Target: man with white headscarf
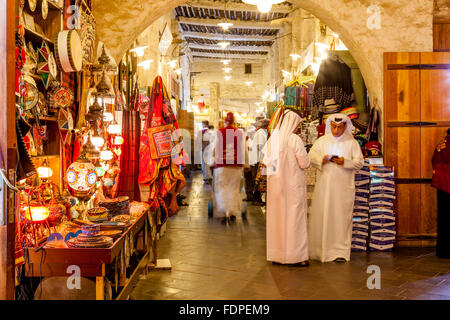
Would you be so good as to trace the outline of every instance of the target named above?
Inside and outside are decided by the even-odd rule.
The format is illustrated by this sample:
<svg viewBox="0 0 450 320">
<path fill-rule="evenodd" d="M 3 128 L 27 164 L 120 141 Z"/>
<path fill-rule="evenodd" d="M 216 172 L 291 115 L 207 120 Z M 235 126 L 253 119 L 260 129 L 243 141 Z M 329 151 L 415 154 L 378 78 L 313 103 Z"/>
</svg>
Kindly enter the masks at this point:
<svg viewBox="0 0 450 320">
<path fill-rule="evenodd" d="M 291 110 L 287 109 L 283 114 L 278 124 L 263 149 L 263 162 L 267 167 L 267 212 L 266 217 L 267 229 L 267 260 L 275 263 L 288 264 L 294 264 L 301 267 L 309 265 L 307 226 L 307 198 L 305 170 L 311 164 L 302 139 L 294 133 L 301 121 L 301 117 Z"/>
<path fill-rule="evenodd" d="M 354 175 L 356 170 L 362 168 L 364 161 L 359 144 L 352 136 L 352 130 L 353 126 L 351 121 L 345 114 L 333 114 L 327 119 L 325 135 L 316 140 L 309 154 L 312 165 L 318 169 L 318 175 L 313 197 L 309 220 L 309 247 L 311 259 L 326 262 L 332 261 L 343 262 L 350 261 L 352 225 L 352 216 L 355 193 Z"/>
</svg>

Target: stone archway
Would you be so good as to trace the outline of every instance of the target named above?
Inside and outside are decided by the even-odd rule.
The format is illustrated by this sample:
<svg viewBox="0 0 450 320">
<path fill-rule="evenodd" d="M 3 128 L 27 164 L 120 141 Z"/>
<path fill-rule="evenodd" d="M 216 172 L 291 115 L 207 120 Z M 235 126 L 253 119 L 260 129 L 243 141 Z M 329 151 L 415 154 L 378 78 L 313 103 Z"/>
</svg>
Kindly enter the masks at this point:
<svg viewBox="0 0 450 320">
<path fill-rule="evenodd" d="M 349 49 L 359 66 L 364 78 L 371 97 L 371 103 L 383 108 L 383 52 L 402 51 L 432 51 L 433 47 L 432 23 L 433 19 L 433 0 L 423 0 L 419 1 L 399 0 L 395 1 L 385 0 L 288 0 L 293 4 L 310 12 L 326 24 L 339 35 Z M 137 36 L 159 17 L 169 12 L 178 6 L 189 1 L 183 0 L 154 0 L 150 1 L 122 0 L 96 0 L 95 5 L 95 11 L 97 19 L 97 30 L 99 39 L 105 43 L 114 57 L 119 58 L 132 43 Z M 368 28 L 367 23 L 370 14 L 367 10 L 375 4 L 380 13 L 380 28 Z"/>
</svg>

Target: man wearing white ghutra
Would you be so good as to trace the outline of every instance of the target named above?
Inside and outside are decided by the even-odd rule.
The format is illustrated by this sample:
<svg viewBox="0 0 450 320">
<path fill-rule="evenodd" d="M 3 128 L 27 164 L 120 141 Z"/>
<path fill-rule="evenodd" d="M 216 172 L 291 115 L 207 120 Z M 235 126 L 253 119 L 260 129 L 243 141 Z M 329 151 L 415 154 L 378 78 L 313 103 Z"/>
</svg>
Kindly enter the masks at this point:
<svg viewBox="0 0 450 320">
<path fill-rule="evenodd" d="M 361 169 L 364 163 L 364 159 L 359 145 L 352 135 L 352 121 L 345 114 L 333 114 L 327 119 L 325 135 L 316 141 L 310 151 L 309 155 L 312 165 L 318 169 L 318 175 L 313 197 L 309 220 L 309 242 L 310 258 L 324 262 L 334 261 L 343 262 L 350 260 L 352 228 L 352 216 L 355 194 L 355 187 L 354 178 L 356 170 Z"/>
</svg>

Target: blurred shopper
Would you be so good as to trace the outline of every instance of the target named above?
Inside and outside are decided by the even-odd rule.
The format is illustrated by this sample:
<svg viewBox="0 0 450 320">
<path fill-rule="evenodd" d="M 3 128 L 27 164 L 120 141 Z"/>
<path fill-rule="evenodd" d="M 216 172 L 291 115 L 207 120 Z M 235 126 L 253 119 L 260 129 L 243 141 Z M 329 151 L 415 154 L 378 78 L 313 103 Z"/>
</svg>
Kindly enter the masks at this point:
<svg viewBox="0 0 450 320">
<path fill-rule="evenodd" d="M 216 207 L 214 211 L 214 216 L 222 219 L 222 223 L 229 221 L 234 221 L 236 217 L 235 214 L 241 212 L 242 204 L 241 187 L 241 183 L 243 172 L 242 168 L 245 160 L 244 139 L 243 132 L 234 126 L 235 122 L 233 113 L 229 112 L 224 120 L 224 128 L 219 129 L 213 144 L 211 161 L 210 164 L 213 168 L 213 173 L 214 177 L 213 186 L 216 203 Z"/>
</svg>

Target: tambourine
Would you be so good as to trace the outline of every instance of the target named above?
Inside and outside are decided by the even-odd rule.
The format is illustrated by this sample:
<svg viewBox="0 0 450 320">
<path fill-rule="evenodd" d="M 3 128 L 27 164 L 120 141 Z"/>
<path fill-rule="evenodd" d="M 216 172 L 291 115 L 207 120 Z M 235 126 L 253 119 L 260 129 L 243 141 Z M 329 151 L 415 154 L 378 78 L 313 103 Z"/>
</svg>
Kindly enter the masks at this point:
<svg viewBox="0 0 450 320">
<path fill-rule="evenodd" d="M 83 55 L 81 40 L 76 30 L 72 29 L 73 30 L 65 30 L 58 33 L 56 37 L 55 44 L 55 48 L 56 60 L 59 67 L 61 69 L 65 72 L 76 72 L 81 71 L 82 67 Z"/>
</svg>

